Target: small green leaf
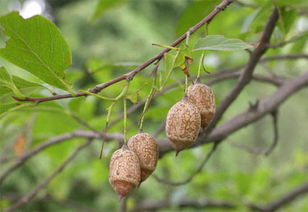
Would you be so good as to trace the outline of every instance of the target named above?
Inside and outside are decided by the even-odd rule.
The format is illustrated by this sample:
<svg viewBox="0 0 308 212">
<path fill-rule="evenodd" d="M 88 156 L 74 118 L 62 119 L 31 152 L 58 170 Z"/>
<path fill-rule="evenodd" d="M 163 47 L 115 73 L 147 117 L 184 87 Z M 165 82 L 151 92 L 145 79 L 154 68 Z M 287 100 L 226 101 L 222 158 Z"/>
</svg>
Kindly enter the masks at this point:
<svg viewBox="0 0 308 212">
<path fill-rule="evenodd" d="M 137 104 L 139 102 L 140 96 L 138 91 L 136 92 L 128 95 L 125 97 L 133 103 L 133 104 Z"/>
<path fill-rule="evenodd" d="M 241 33 L 247 33 L 249 30 L 251 25 L 254 21 L 260 12 L 261 10 L 261 8 L 259 8 L 255 10 L 251 15 L 247 16 L 247 18 L 245 19 L 241 29 Z"/>
<path fill-rule="evenodd" d="M 246 49 L 252 47 L 239 39 L 230 39 L 223 37 L 225 36 L 217 35 L 210 35 L 206 37 L 199 40 L 199 41 L 196 45 L 194 51 L 203 50 L 209 50 L 228 51 L 241 50 Z"/>
<path fill-rule="evenodd" d="M 0 81 L 1 83 L 0 88 L 7 88 L 3 90 L 5 91 L 4 92 L 8 90 L 10 91 L 10 90 L 14 92 L 14 94 L 20 98 L 24 97 L 23 96 L 21 92 L 18 89 L 14 83 L 11 76 L 9 75 L 4 67 L 0 67 Z M 0 91 L 1 94 L 4 91 Z"/>
<path fill-rule="evenodd" d="M 174 64 L 174 67 L 182 67 L 185 63 L 186 57 L 191 57 L 191 51 L 192 51 L 191 47 L 183 46 L 182 45 L 179 51 L 178 55 Z"/>
<path fill-rule="evenodd" d="M 285 35 L 287 34 L 295 21 L 297 16 L 297 12 L 293 9 L 288 8 L 284 7 L 283 7 L 279 9 L 280 17 L 278 24 L 278 26 Z"/>
<path fill-rule="evenodd" d="M 94 14 L 93 14 L 91 19 L 94 20 L 98 18 L 107 10 L 111 8 L 119 6 L 127 1 L 128 0 L 98 0 L 97 6 L 96 6 Z"/>
<path fill-rule="evenodd" d="M 6 47 L 0 49 L 0 56 L 14 64 L 22 68 L 36 76 L 47 83 L 54 86 L 68 91 L 73 93 L 71 86 L 65 79 L 65 75 L 64 70 L 71 65 L 71 53 L 68 45 L 61 34 L 58 28 L 49 20 L 41 16 L 35 16 L 26 20 L 19 16 L 17 12 L 13 12 L 1 17 L 0 18 L 0 24 L 3 28 L 4 33 L 10 38 L 6 43 Z"/>
<path fill-rule="evenodd" d="M 292 40 L 293 43 L 294 41 L 294 43 L 290 49 L 290 52 L 288 53 L 296 53 L 304 51 L 304 49 L 308 40 L 308 32 L 306 32 L 302 34 L 297 36 L 292 37 L 290 40 Z"/>
<path fill-rule="evenodd" d="M 171 71 L 174 67 L 175 57 L 175 55 L 171 54 L 171 52 L 167 54 L 165 54 L 163 59 L 165 67 L 165 71 L 167 72 Z"/>
</svg>

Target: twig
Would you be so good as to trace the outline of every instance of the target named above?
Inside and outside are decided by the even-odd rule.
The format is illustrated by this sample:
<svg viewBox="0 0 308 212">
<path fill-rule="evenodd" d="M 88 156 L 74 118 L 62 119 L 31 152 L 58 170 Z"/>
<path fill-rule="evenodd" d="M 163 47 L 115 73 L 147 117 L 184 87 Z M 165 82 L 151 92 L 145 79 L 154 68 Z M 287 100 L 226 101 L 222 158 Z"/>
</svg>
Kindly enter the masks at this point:
<svg viewBox="0 0 308 212">
<path fill-rule="evenodd" d="M 192 181 L 194 177 L 200 173 L 215 151 L 220 143 L 221 142 L 218 142 L 214 143 L 211 150 L 210 151 L 206 156 L 202 162 L 196 170 L 186 179 L 178 182 L 174 182 L 161 178 L 154 174 L 153 175 L 154 179 L 155 179 L 160 183 L 169 185 L 173 186 L 177 186 L 184 185 Z"/>
<path fill-rule="evenodd" d="M 234 101 L 249 82 L 251 81 L 253 73 L 254 70 L 263 54 L 266 52 L 269 47 L 270 38 L 274 30 L 277 21 L 279 16 L 279 13 L 277 8 L 275 8 L 272 13 L 266 25 L 260 40 L 259 44 L 255 50 L 251 53 L 250 58 L 245 68 L 236 85 L 230 92 L 223 100 L 218 108 L 213 120 L 209 126 L 206 131 L 208 133 L 215 127 L 218 122 L 222 117 L 224 113 L 228 108 Z"/>
<path fill-rule="evenodd" d="M 1 185 L 5 178 L 24 163 L 32 157 L 43 150 L 50 146 L 58 144 L 65 141 L 66 140 L 77 137 L 94 138 L 101 138 L 102 135 L 98 133 L 90 131 L 83 131 L 79 130 L 74 132 L 65 134 L 49 139 L 45 142 L 37 146 L 24 155 L 20 158 L 13 164 L 8 167 L 0 176 L 0 185 Z M 122 140 L 123 136 L 119 134 L 105 134 L 107 135 L 103 135 L 103 138 L 107 140 L 106 141 L 114 139 L 115 140 Z"/>
<path fill-rule="evenodd" d="M 132 80 L 136 74 L 137 74 L 144 69 L 153 63 L 159 61 L 164 55 L 165 54 L 169 52 L 171 50 L 168 48 L 166 49 L 165 49 L 155 56 L 151 58 L 144 63 L 140 65 L 136 68 L 129 72 L 123 75 L 101 84 L 96 85 L 95 87 L 87 91 L 93 93 L 98 93 L 104 89 L 114 84 L 124 80 Z M 177 39 L 171 44 L 168 46 L 174 47 L 181 43 L 184 39 L 185 40 L 188 34 L 191 35 L 195 32 L 201 27 L 205 24 L 211 22 L 212 19 L 219 13 L 225 9 L 228 5 L 232 3 L 232 0 L 222 0 L 222 2 L 207 16 L 198 23 L 192 27 L 190 29 Z M 56 100 L 67 98 L 71 98 L 83 96 L 87 96 L 88 94 L 84 92 L 77 92 L 74 96 L 70 94 L 57 95 L 49 97 L 27 97 L 24 99 L 20 99 L 16 97 L 13 97 L 18 101 L 30 101 L 38 103 L 47 101 Z"/>
<path fill-rule="evenodd" d="M 273 151 L 276 146 L 278 142 L 279 137 L 278 128 L 278 111 L 276 108 L 275 110 L 271 112 L 271 114 L 273 122 L 274 137 L 273 142 L 269 148 L 263 153 L 267 156 Z"/>
<path fill-rule="evenodd" d="M 265 150 L 263 149 L 258 148 L 254 147 L 251 147 L 246 145 L 240 144 L 233 142 L 227 142 L 230 144 L 235 147 L 242 149 L 248 152 L 248 153 L 255 154 L 264 154 Z"/>
<path fill-rule="evenodd" d="M 10 212 L 14 211 L 18 208 L 27 203 L 32 199 L 43 189 L 50 183 L 53 178 L 57 176 L 60 172 L 62 172 L 65 167 L 77 156 L 80 151 L 89 145 L 92 141 L 92 139 L 89 139 L 88 141 L 78 147 L 62 164 L 50 175 L 33 189 L 32 191 L 21 198 L 13 205 L 9 208 L 6 209 L 2 212 Z"/>
<path fill-rule="evenodd" d="M 235 209 L 237 205 L 227 202 L 218 201 L 206 199 L 195 200 L 187 198 L 180 200 L 178 205 L 176 205 L 180 208 L 187 208 L 204 209 L 206 208 Z M 166 200 L 159 200 L 157 201 L 149 201 L 143 202 L 139 204 L 132 210 L 129 212 L 155 211 L 166 208 L 169 208 L 173 206 L 173 205 L 170 201 Z"/>
<path fill-rule="evenodd" d="M 286 45 L 301 39 L 306 37 L 308 36 L 308 32 L 307 31 L 302 33 L 301 33 L 293 37 L 288 40 L 282 42 L 274 45 L 271 45 L 270 48 L 277 49 L 275 48 L 280 48 Z"/>
<path fill-rule="evenodd" d="M 304 184 L 299 186 L 293 190 L 289 193 L 285 194 L 285 195 L 274 201 L 265 205 L 261 206 L 254 204 L 251 203 L 247 205 L 252 209 L 257 211 L 268 212 L 273 212 L 277 210 L 287 204 L 288 204 L 293 201 L 300 196 L 305 194 L 308 193 L 308 183 L 306 183 Z"/>
<path fill-rule="evenodd" d="M 300 53 L 298 54 L 293 54 L 279 55 L 269 56 L 264 58 L 259 61 L 261 62 L 265 62 L 275 60 L 283 60 L 288 59 L 286 60 L 299 59 L 308 59 L 308 54 Z"/>
</svg>

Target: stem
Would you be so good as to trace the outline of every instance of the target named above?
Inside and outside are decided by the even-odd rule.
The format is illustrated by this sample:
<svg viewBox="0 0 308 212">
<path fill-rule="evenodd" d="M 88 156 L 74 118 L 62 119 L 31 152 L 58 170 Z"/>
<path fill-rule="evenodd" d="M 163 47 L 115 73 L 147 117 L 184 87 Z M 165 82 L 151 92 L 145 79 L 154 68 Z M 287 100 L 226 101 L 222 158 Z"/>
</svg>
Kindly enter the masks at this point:
<svg viewBox="0 0 308 212">
<path fill-rule="evenodd" d="M 103 131 L 105 134 L 106 132 L 107 131 L 110 120 L 111 114 L 113 108 L 116 103 L 116 102 L 117 101 L 113 102 L 112 103 L 107 109 L 108 113 L 107 111 L 107 114 L 105 127 Z M 104 144 L 105 144 L 105 140 L 106 139 L 102 140 L 102 145 L 101 147 L 99 159 L 101 159 L 103 154 Z"/>
<path fill-rule="evenodd" d="M 117 97 L 113 98 L 103 96 L 93 93 L 92 93 L 88 91 L 81 91 L 89 95 L 91 95 L 104 100 L 111 101 L 115 102 L 124 96 L 127 92 L 129 86 L 129 82 L 127 80 L 127 84 L 124 87 L 121 92 Z"/>
<path fill-rule="evenodd" d="M 185 43 L 186 46 L 189 46 L 189 42 L 190 34 L 189 30 L 186 34 L 186 38 Z"/>
<path fill-rule="evenodd" d="M 166 49 L 175 50 L 179 50 L 179 48 L 174 47 L 162 44 L 156 44 L 154 43 L 151 45 L 161 47 Z"/>
<path fill-rule="evenodd" d="M 185 86 L 184 91 L 185 97 L 187 95 L 188 85 L 188 77 L 189 76 L 185 75 Z"/>
<path fill-rule="evenodd" d="M 115 98 L 115 102 L 116 101 L 120 99 L 124 96 L 126 96 L 129 86 L 129 81 L 127 81 L 127 82 L 121 93 Z"/>
<path fill-rule="evenodd" d="M 197 77 L 197 81 L 200 77 L 201 71 L 201 69 L 203 66 L 204 59 L 205 55 L 205 51 L 202 51 L 201 57 L 199 63 Z"/>
<path fill-rule="evenodd" d="M 127 140 L 126 136 L 127 138 L 127 111 L 126 98 L 123 99 L 124 114 L 124 120 L 123 118 L 124 127 L 123 131 L 125 132 L 123 132 L 124 138 L 124 142 L 125 144 Z"/>
<path fill-rule="evenodd" d="M 112 110 L 114 106 L 117 102 L 119 100 L 123 97 L 125 97 L 127 94 L 129 86 L 129 82 L 128 80 L 125 86 L 122 90 L 120 94 L 115 98 L 113 99 L 112 104 L 108 107 L 107 112 L 106 122 L 104 130 L 104 133 L 106 133 L 109 125 L 111 114 Z M 105 140 L 103 140 L 102 142 L 101 151 L 100 149 L 100 154 L 99 158 L 101 159 L 102 158 L 104 146 Z M 126 138 L 125 134 L 124 133 L 124 142 Z M 124 111 L 126 111 L 126 107 L 124 107 Z M 124 102 L 125 100 L 127 98 L 124 98 Z M 124 118 L 127 119 L 126 118 L 126 114 Z M 126 122 L 126 120 L 125 119 L 125 124 Z M 127 128 L 125 127 L 124 127 L 125 129 Z M 126 106 L 126 101 L 125 104 Z M 124 131 L 125 133 L 125 130 Z"/>
<path fill-rule="evenodd" d="M 113 98 L 102 96 L 94 93 L 88 92 L 90 91 L 83 90 L 82 92 L 86 93 L 87 95 L 94 96 L 101 99 L 109 101 L 115 101 L 116 99 L 117 98 Z"/>
<path fill-rule="evenodd" d="M 142 112 L 139 124 L 139 131 L 143 132 L 143 123 L 146 110 L 147 110 L 150 103 L 156 91 L 156 87 L 155 89 L 156 83 L 156 75 L 155 75 L 153 80 L 153 84 L 150 92 L 146 100 L 143 110 L 143 112 Z"/>
</svg>

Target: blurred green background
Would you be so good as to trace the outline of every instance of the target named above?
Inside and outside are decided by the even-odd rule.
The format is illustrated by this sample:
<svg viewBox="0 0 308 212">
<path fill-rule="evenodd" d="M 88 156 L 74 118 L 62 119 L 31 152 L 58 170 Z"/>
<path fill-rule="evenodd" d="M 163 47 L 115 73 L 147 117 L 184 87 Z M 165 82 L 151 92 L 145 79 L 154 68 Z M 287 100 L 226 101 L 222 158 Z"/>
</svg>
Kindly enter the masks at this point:
<svg viewBox="0 0 308 212">
<path fill-rule="evenodd" d="M 153 43 L 169 44 L 213 9 L 220 2 L 215 0 L 131 0 L 103 1 L 79 0 L 27 0 L 23 1 L 11 0 L 0 0 L 0 15 L 5 14 L 12 10 L 19 10 L 25 18 L 37 13 L 42 14 L 56 23 L 66 39 L 73 53 L 73 64 L 66 73 L 77 90 L 91 88 L 95 85 L 121 75 L 161 51 L 160 47 L 152 46 Z M 161 184 L 151 177 L 127 199 L 127 206 L 130 210 L 145 202 L 164 200 L 170 201 L 170 207 L 158 211 L 223 211 L 228 209 L 218 208 L 178 208 L 179 203 L 184 199 L 202 200 L 206 199 L 233 203 L 236 207 L 232 211 L 248 211 L 246 204 L 250 202 L 262 205 L 275 200 L 300 185 L 308 181 L 308 123 L 308 89 L 303 89 L 287 100 L 279 109 L 279 143 L 271 155 L 267 157 L 261 154 L 253 154 L 244 149 L 265 149 L 271 144 L 273 137 L 272 121 L 270 115 L 238 131 L 227 138 L 219 147 L 209 162 L 197 176 L 188 184 L 176 187 Z M 35 108 L 11 113 L 0 119 L 0 168 L 1 172 L 21 154 L 52 137 L 79 129 L 89 130 L 65 111 L 72 111 L 81 119 L 97 130 L 101 130 L 106 122 L 106 109 L 111 103 L 92 97 L 74 99 L 43 103 Z M 108 182 L 108 165 L 111 153 L 119 147 L 114 141 L 105 144 L 103 160 L 98 159 L 101 142 L 97 140 L 85 150 L 34 199 L 19 210 L 25 212 L 36 211 L 40 212 L 55 211 L 63 212 L 80 211 L 118 211 L 121 205 L 117 196 Z M 0 187 L 0 209 L 8 206 L 28 192 L 51 173 L 84 139 L 71 139 L 43 151 L 14 172 Z M 214 19 L 208 27 L 208 35 L 223 35 L 228 38 L 239 38 L 246 42 L 257 43 L 266 20 L 270 14 L 272 2 L 264 0 L 243 1 L 234 3 Z M 308 25 L 308 6 L 306 1 L 275 1 L 282 9 L 284 19 L 279 22 L 272 39 L 274 45 L 301 35 L 300 39 L 280 48 L 269 50 L 265 56 L 304 53 L 308 53 L 307 37 Z M 210 149 L 210 144 L 184 151 L 176 159 L 173 153 L 169 153 L 159 160 L 155 174 L 170 180 L 179 181 L 186 178 L 194 171 Z M 169 108 L 183 96 L 183 86 L 179 83 L 178 87 L 153 100 L 145 117 L 144 127 L 146 132 L 155 133 L 165 118 Z M 250 103 L 272 94 L 276 88 L 272 85 L 252 81 L 224 115 L 222 122 L 229 119 L 247 109 Z M 256 72 L 270 76 L 292 77 L 307 71 L 307 59 L 271 61 L 257 66 Z M 223 69 L 245 64 L 249 55 L 244 51 L 221 52 L 207 51 L 204 63 L 207 71 L 214 73 Z M 151 88 L 150 74 L 153 67 L 149 67 L 133 80 L 129 91 L 132 95 L 132 99 L 145 99 Z M 217 105 L 233 87 L 237 80 L 231 79 L 213 85 Z M 308 211 L 308 197 L 302 197 L 281 209 L 281 211 Z M 128 117 L 128 135 L 131 136 L 138 132 L 138 119 L 143 109 L 141 108 Z M 5 67 L 13 73 L 35 81 L 32 75 L 23 73 L 16 67 L 0 58 L 0 65 Z M 105 95 L 114 96 L 119 93 L 124 83 L 118 83 L 103 91 Z M 179 82 L 184 76 L 181 71 L 175 70 L 168 83 Z M 111 120 L 115 119 L 123 110 L 122 104 L 116 104 Z M 122 132 L 123 125 L 121 121 L 110 128 L 109 132 Z M 191 74 L 196 75 L 199 54 L 195 54 Z M 18 145 L 25 140 L 25 150 L 20 150 Z M 5 38 L 2 34 L 0 46 L 4 45 Z M 163 131 L 158 137 L 165 138 Z M 131 107 L 134 102 L 128 102 Z"/>
</svg>

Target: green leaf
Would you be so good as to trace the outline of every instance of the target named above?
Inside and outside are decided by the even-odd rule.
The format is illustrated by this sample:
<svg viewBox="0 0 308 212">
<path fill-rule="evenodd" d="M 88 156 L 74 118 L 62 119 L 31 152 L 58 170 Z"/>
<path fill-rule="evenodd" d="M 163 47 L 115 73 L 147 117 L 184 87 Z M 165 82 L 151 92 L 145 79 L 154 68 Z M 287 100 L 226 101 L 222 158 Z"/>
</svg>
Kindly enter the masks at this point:
<svg viewBox="0 0 308 212">
<path fill-rule="evenodd" d="M 139 102 L 140 96 L 138 91 L 136 92 L 128 95 L 125 97 L 133 103 L 133 104 L 137 104 Z"/>
<path fill-rule="evenodd" d="M 295 36 L 291 38 L 292 42 L 294 41 L 294 43 L 290 49 L 289 53 L 294 53 L 303 52 L 305 47 L 308 40 L 308 32 L 304 32 L 304 33 L 298 36 Z"/>
<path fill-rule="evenodd" d="M 246 33 L 248 32 L 251 25 L 257 17 L 261 10 L 261 8 L 259 8 L 255 10 L 251 15 L 247 16 L 247 18 L 245 19 L 241 29 L 241 33 Z"/>
<path fill-rule="evenodd" d="M 7 15 L 0 17 L 0 24 L 3 28 L 4 33 L 10 38 L 6 43 L 6 47 L 1 49 L 0 50 L 0 56 L 14 64 L 22 68 L 36 76 L 47 83 L 56 87 L 73 92 L 70 84 L 65 79 L 65 75 L 64 70 L 71 65 L 71 53 L 68 45 L 61 34 L 58 28 L 49 20 L 41 16 L 35 16 L 29 19 L 24 19 L 16 12 L 12 12 Z"/>
<path fill-rule="evenodd" d="M 9 91 L 13 91 L 15 95 L 16 95 L 21 98 L 24 97 L 15 85 L 13 81 L 11 76 L 9 75 L 4 67 L 0 67 L 0 84 L 1 82 L 0 88 L 2 88 L 0 91 L 0 95 L 2 92 Z M 2 91 L 3 87 L 4 89 L 4 91 Z"/>
<path fill-rule="evenodd" d="M 27 81 L 17 76 L 14 76 L 13 74 L 12 79 L 17 88 L 19 88 L 21 90 L 27 88 L 45 88 L 45 87 L 37 83 Z"/>
<path fill-rule="evenodd" d="M 115 7 L 119 6 L 127 1 L 128 0 L 98 0 L 98 2 L 93 15 L 92 16 L 91 20 L 94 20 L 100 17 L 105 11 L 114 7 Z"/>
<path fill-rule="evenodd" d="M 30 93 L 35 90 L 39 88 L 45 88 L 45 87 L 37 83 L 30 82 L 23 79 L 19 77 L 13 75 L 9 75 L 4 67 L 0 67 L 0 83 L 1 81 L 0 88 L 0 96 L 1 98 L 9 94 L 14 95 L 20 98 L 23 98 L 25 93 Z"/>
<path fill-rule="evenodd" d="M 287 34 L 295 21 L 297 16 L 297 12 L 293 9 L 287 8 L 288 7 L 284 7 L 279 9 L 280 14 L 280 18 L 278 24 L 278 26 L 285 35 Z"/>
<path fill-rule="evenodd" d="M 246 49 L 252 47 L 239 39 L 230 39 L 223 37 L 225 36 L 217 35 L 210 35 L 206 37 L 199 40 L 199 41 L 195 47 L 194 51 L 203 50 L 209 50 L 228 51 L 241 50 Z"/>
</svg>

